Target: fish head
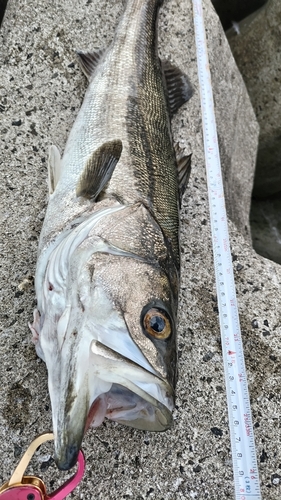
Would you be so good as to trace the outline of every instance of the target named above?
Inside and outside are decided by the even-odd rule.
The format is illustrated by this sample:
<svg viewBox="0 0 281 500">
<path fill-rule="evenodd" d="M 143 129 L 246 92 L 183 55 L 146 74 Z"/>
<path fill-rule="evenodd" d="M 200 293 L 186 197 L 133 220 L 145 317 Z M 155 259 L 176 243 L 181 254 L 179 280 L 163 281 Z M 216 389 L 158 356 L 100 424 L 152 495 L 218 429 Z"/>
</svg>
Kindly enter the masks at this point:
<svg viewBox="0 0 281 500">
<path fill-rule="evenodd" d="M 75 464 L 84 434 L 88 428 L 99 426 L 105 418 L 136 428 L 152 431 L 163 431 L 171 427 L 177 365 L 176 353 L 175 304 L 169 278 L 159 265 L 141 259 L 101 252 L 93 253 L 88 259 L 86 250 L 80 247 L 71 260 L 66 279 L 61 283 L 56 282 L 50 268 L 46 275 L 46 281 L 52 273 L 52 286 L 44 285 L 44 305 L 37 351 L 45 360 L 48 370 L 48 382 L 52 408 L 53 430 L 55 437 L 56 462 L 60 469 L 68 469 Z"/>
</svg>

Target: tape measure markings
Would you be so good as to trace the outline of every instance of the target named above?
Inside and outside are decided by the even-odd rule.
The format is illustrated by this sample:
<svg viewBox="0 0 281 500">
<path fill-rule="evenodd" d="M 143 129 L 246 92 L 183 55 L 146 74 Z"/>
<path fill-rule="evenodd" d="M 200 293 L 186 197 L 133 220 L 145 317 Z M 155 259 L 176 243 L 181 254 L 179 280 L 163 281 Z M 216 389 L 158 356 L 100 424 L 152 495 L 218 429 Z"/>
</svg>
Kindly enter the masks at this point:
<svg viewBox="0 0 281 500">
<path fill-rule="evenodd" d="M 209 65 L 202 5 L 202 0 L 192 0 L 194 18 L 198 71 L 200 92 L 207 177 L 215 271 L 224 367 L 228 408 L 235 490 L 235 500 L 261 500 L 260 488 L 249 396 L 240 327 L 230 247 L 219 151 L 216 126 L 211 79 Z"/>
</svg>

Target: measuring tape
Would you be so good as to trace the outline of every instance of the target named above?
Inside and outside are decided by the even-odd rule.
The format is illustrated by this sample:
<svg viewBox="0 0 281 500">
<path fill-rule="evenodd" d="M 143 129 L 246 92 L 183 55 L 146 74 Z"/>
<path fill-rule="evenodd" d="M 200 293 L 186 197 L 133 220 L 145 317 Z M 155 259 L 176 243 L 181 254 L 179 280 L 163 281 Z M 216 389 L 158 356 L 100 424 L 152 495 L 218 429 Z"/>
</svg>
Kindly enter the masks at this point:
<svg viewBox="0 0 281 500">
<path fill-rule="evenodd" d="M 192 0 L 194 18 L 198 71 L 199 78 L 205 154 L 210 212 L 213 250 L 222 345 L 228 408 L 228 412 L 235 486 L 235 500 L 261 500 L 261 496 L 249 397 L 239 319 L 229 239 L 219 152 L 211 81 L 203 15 L 202 0 Z"/>
</svg>

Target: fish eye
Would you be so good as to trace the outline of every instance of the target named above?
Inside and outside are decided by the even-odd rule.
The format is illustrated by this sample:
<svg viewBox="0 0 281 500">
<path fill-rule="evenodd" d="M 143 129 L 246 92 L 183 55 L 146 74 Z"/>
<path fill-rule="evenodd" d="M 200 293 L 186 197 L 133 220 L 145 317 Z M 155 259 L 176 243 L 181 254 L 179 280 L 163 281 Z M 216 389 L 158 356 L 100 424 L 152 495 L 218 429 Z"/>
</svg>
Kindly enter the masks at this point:
<svg viewBox="0 0 281 500">
<path fill-rule="evenodd" d="M 156 339 L 165 340 L 170 336 L 171 332 L 171 324 L 169 319 L 165 312 L 155 308 L 151 308 L 151 309 L 147 311 L 143 319 L 143 325 L 147 333 L 152 336 Z"/>
</svg>

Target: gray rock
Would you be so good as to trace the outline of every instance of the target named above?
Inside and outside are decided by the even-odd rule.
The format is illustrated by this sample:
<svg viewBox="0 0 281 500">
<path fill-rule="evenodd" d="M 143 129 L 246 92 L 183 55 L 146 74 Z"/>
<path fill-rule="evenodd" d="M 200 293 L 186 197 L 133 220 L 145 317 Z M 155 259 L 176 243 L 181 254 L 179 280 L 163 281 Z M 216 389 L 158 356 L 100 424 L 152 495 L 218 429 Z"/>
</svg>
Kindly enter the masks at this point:
<svg viewBox="0 0 281 500">
<path fill-rule="evenodd" d="M 253 245 L 255 249 L 259 254 L 276 262 L 281 264 L 281 197 L 279 194 L 275 196 L 267 199 L 257 199 L 252 201 L 251 212 L 250 216 L 251 220 L 251 229 Z"/>
<path fill-rule="evenodd" d="M 260 127 L 260 137 L 255 180 L 253 193 L 255 197 L 264 197 L 281 191 L 281 77 L 280 73 L 281 59 L 280 29 L 281 23 L 281 4 L 279 0 L 268 0 L 267 4 L 256 13 L 239 23 L 240 35 L 236 35 L 233 30 L 229 32 L 229 42 L 238 66 L 245 81 Z"/>
<path fill-rule="evenodd" d="M 5 11 L 7 3 L 7 0 L 2 0 L 1 4 L 0 5 L 0 25 L 1 27 L 2 20 L 4 16 Z"/>
<path fill-rule="evenodd" d="M 220 18 L 222 24 L 225 30 L 231 28 L 232 23 L 238 22 L 251 14 L 255 11 L 260 8 L 265 4 L 267 0 L 211 0 Z"/>
<path fill-rule="evenodd" d="M 123 3 L 103 0 L 49 2 L 26 0 L 20 4 L 15 0 L 10 0 L 1 33 L 1 123 L 0 127 L 2 167 L 0 171 L 1 183 L 0 241 L 1 251 L 1 298 L 0 375 L 1 379 L 0 424 L 1 480 L 7 480 L 18 461 L 18 449 L 24 450 L 35 435 L 51 428 L 51 415 L 45 365 L 36 356 L 27 325 L 35 305 L 33 284 L 38 238 L 47 203 L 46 162 L 48 146 L 54 142 L 62 149 L 81 103 L 87 84 L 75 61 L 73 49 L 107 45 L 112 36 Z M 72 497 L 76 499 L 204 499 L 233 498 L 233 481 L 222 358 L 215 292 L 198 86 L 191 3 L 171 0 L 163 5 L 160 16 L 160 52 L 187 71 L 196 89 L 194 97 L 173 120 L 174 137 L 193 155 L 192 175 L 182 208 L 182 286 L 179 313 L 179 378 L 174 428 L 163 434 L 151 434 L 108 423 L 87 434 L 83 446 L 88 464 L 84 480 Z M 280 429 L 278 425 L 280 410 L 280 345 L 281 323 L 279 302 L 281 277 L 280 267 L 256 255 L 237 229 L 247 224 L 257 136 L 257 127 L 242 79 L 237 71 L 221 26 L 210 3 L 205 0 L 205 11 L 219 134 L 222 152 L 228 209 L 236 224 L 229 223 L 237 290 L 258 456 L 268 457 L 260 465 L 263 498 L 276 500 L 280 497 L 278 485 L 273 480 L 280 464 Z M 46 481 L 48 492 L 64 479 L 51 461 L 48 470 L 40 472 Z M 39 472 L 42 462 L 37 454 L 29 471 Z M 52 444 L 40 448 L 40 456 L 52 456 Z M 208 361 L 203 361 L 207 353 L 213 353 Z M 214 427 L 221 431 L 219 436 L 213 433 Z M 254 319 L 258 328 L 251 327 Z"/>
</svg>

